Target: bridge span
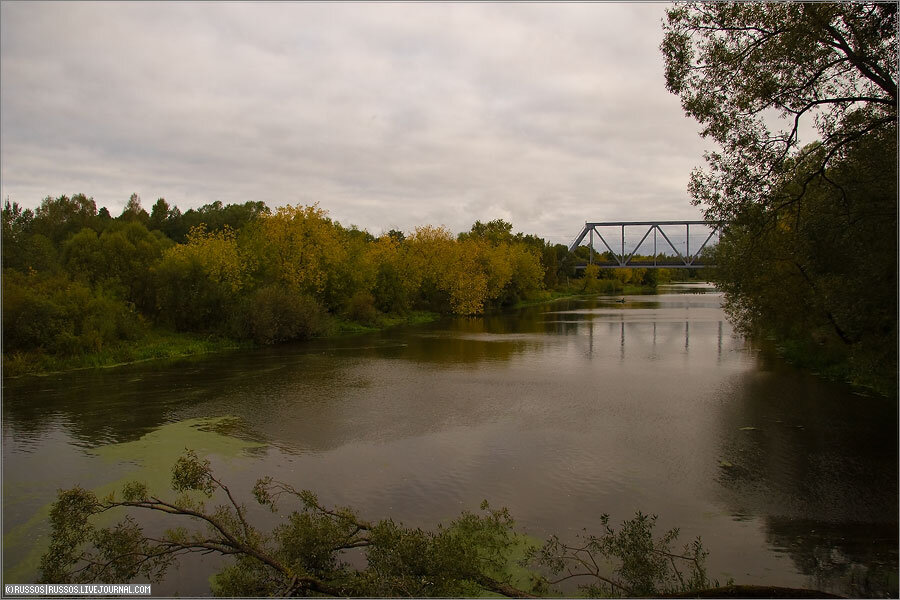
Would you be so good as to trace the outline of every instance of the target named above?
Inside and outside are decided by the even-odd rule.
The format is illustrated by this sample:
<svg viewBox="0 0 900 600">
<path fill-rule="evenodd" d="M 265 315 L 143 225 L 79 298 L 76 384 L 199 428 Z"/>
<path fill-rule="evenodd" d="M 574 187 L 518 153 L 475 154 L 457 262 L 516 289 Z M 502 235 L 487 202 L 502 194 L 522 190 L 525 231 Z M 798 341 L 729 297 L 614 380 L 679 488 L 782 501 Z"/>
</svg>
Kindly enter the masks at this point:
<svg viewBox="0 0 900 600">
<path fill-rule="evenodd" d="M 595 264 L 601 268 L 669 268 L 698 269 L 714 265 L 703 262 L 702 254 L 704 249 L 711 246 L 710 242 L 715 235 L 717 241 L 723 227 L 723 222 L 697 220 L 699 221 L 628 221 L 606 222 L 586 222 L 582 230 L 568 248 L 571 253 L 581 244 L 585 237 L 589 237 L 589 264 Z M 640 240 L 633 248 L 630 253 L 626 253 L 625 233 L 626 227 L 644 232 Z M 690 229 L 692 225 L 697 229 L 710 232 L 692 253 Z M 671 241 L 670 234 L 674 238 L 673 227 L 680 231 L 680 227 L 684 227 L 684 252 Z M 638 254 L 638 250 L 646 243 L 652 232 L 652 259 L 647 259 L 645 255 Z M 620 234 L 620 243 L 618 253 L 603 234 L 612 239 L 617 229 Z M 595 234 L 609 252 L 597 252 L 594 246 Z M 595 253 L 613 257 L 613 261 L 595 262 L 594 257 Z M 669 250 L 674 251 L 674 255 L 670 254 Z M 663 248 L 661 253 L 658 246 Z"/>
</svg>

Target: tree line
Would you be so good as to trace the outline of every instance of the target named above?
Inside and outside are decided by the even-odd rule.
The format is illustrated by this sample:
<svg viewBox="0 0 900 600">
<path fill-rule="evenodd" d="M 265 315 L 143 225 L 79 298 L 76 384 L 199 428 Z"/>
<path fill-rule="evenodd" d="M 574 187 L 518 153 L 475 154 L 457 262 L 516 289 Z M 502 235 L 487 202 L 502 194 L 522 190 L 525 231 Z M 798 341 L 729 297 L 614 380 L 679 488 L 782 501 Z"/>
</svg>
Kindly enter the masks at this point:
<svg viewBox="0 0 900 600">
<path fill-rule="evenodd" d="M 328 334 L 338 320 L 374 327 L 387 316 L 404 316 L 420 310 L 441 314 L 472 315 L 539 297 L 560 286 L 577 291 L 615 291 L 625 285 L 654 286 L 660 274 L 639 269 L 582 274 L 575 266 L 586 261 L 587 247 L 570 254 L 564 244 L 551 245 L 538 236 L 513 233 L 511 224 L 502 220 L 474 223 L 470 230 L 454 236 L 447 228 L 424 225 L 408 233 L 392 230 L 378 238 L 354 226 L 345 227 L 317 205 L 270 208 L 263 202 L 224 205 L 217 202 L 183 212 L 159 198 L 148 213 L 135 193 L 117 218 L 83 194 L 45 198 L 35 211 L 6 201 L 2 213 L 2 235 L 4 357 L 90 355 L 121 342 L 138 342 L 151 328 L 269 344 Z"/>
</svg>

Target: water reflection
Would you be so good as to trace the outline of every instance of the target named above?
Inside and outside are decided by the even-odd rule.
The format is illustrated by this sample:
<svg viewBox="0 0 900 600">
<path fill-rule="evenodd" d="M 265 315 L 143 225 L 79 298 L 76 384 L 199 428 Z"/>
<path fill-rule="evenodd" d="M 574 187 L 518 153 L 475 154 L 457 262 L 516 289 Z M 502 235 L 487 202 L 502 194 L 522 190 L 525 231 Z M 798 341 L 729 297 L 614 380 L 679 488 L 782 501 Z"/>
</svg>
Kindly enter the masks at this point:
<svg viewBox="0 0 900 600">
<path fill-rule="evenodd" d="M 855 596 L 897 595 L 898 496 L 897 427 L 897 406 L 884 399 L 852 395 L 845 386 L 830 385 L 803 373 L 785 373 L 783 366 L 781 372 L 757 370 L 745 373 L 720 412 L 722 437 L 720 452 L 723 463 L 718 479 L 720 498 L 734 515 L 764 515 L 767 540 L 775 549 L 790 555 L 798 570 L 810 578 L 809 585 Z"/>
<path fill-rule="evenodd" d="M 572 299 L 481 318 L 449 319 L 423 326 L 183 361 L 3 382 L 4 528 L 20 523 L 49 501 L 58 486 L 78 477 L 87 487 L 101 483 L 104 475 L 85 448 L 137 439 L 164 424 L 195 417 L 235 415 L 244 426 L 228 433 L 268 444 L 247 459 L 253 467 L 222 466 L 234 489 L 248 489 L 262 472 L 317 490 L 324 501 L 359 506 L 371 519 L 386 516 L 424 527 L 476 507 L 483 498 L 509 507 L 521 525 L 536 536 L 599 528 L 602 512 L 624 520 L 637 509 L 660 514 L 661 527 L 681 526 L 685 539 L 701 535 L 711 552 L 711 576 L 733 575 L 740 582 L 803 586 L 813 577 L 839 590 L 851 577 L 877 579 L 883 571 L 896 575 L 897 462 L 896 408 L 891 402 L 855 397 L 849 389 L 799 373 L 750 349 L 725 320 L 718 295 L 693 287 L 653 296 Z M 206 594 L 204 577 L 180 579 L 167 592 Z"/>
</svg>

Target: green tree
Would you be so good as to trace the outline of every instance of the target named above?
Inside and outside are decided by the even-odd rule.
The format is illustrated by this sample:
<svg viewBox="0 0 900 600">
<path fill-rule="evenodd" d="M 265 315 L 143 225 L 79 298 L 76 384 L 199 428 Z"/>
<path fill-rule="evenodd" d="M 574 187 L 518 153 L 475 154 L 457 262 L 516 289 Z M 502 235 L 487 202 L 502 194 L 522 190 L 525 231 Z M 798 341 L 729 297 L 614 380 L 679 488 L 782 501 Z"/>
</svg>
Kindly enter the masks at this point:
<svg viewBox="0 0 900 600">
<path fill-rule="evenodd" d="M 351 507 L 327 507 L 313 493 L 267 477 L 258 480 L 252 491 L 257 503 L 277 512 L 289 501 L 297 506 L 271 532 L 262 531 L 250 521 L 248 509 L 212 471 L 209 463 L 188 450 L 176 463 L 171 474 L 175 499 L 153 494 L 142 482 L 127 482 L 120 491 L 101 499 L 79 487 L 60 492 L 50 511 L 51 545 L 41 560 L 42 581 L 50 583 L 85 583 L 105 581 L 161 580 L 178 558 L 194 552 L 217 553 L 233 560 L 211 580 L 214 593 L 220 596 L 300 596 L 473 597 L 489 592 L 508 597 L 528 597 L 547 592 L 551 582 L 537 573 L 515 586 L 510 573 L 511 551 L 529 544 L 513 530 L 515 523 L 506 509 L 493 509 L 484 501 L 479 513 L 465 512 L 455 521 L 429 531 L 408 527 L 389 519 L 374 522 L 363 518 Z M 598 592 L 607 584 L 615 594 L 651 595 L 709 587 L 704 568 L 706 553 L 698 539 L 681 554 L 671 548 L 679 533 L 674 529 L 657 538 L 653 533 L 656 517 L 639 514 L 616 531 L 603 516 L 604 532 L 599 536 L 584 536 L 587 545 L 568 546 L 554 536 L 541 549 L 532 548 L 523 564 L 534 562 L 555 574 L 566 571 L 569 577 L 590 577 L 587 592 Z M 160 535 L 146 535 L 135 514 L 150 510 L 200 526 L 196 530 L 182 526 Z M 122 521 L 112 527 L 98 527 L 96 516 L 114 509 L 130 511 Z M 352 565 L 345 559 L 350 551 L 362 552 L 365 560 Z M 206 502 L 214 498 L 222 503 L 207 509 Z"/>
<path fill-rule="evenodd" d="M 5 353 L 35 351 L 58 355 L 73 355 L 100 350 L 105 346 L 127 339 L 133 339 L 141 332 L 142 324 L 132 308 L 111 294 L 97 292 L 84 283 L 70 280 L 62 273 L 48 275 L 34 272 L 27 275 L 10 270 L 3 276 L 3 340 Z"/>
<path fill-rule="evenodd" d="M 52 241 L 45 235 L 33 232 L 34 212 L 29 209 L 24 209 L 15 202 L 11 204 L 7 199 L 2 212 L 2 264 L 4 269 L 12 268 L 26 273 L 29 269 L 36 270 L 49 270 L 54 268 L 56 264 L 56 250 Z"/>
<path fill-rule="evenodd" d="M 665 57 L 666 87 L 680 97 L 684 111 L 702 125 L 701 135 L 717 142 L 722 150 L 706 153 L 708 170 L 694 170 L 689 188 L 696 204 L 704 204 L 708 220 L 730 220 L 746 205 L 764 200 L 776 204 L 800 200 L 805 189 L 802 185 L 795 196 L 784 197 L 781 181 L 797 179 L 794 165 L 808 164 L 808 160 L 791 161 L 803 123 L 813 122 L 824 150 L 816 154 L 815 169 L 806 170 L 806 178 L 821 176 L 831 161 L 839 158 L 856 140 L 896 130 L 898 52 L 896 3 L 851 2 L 847 3 L 702 3 L 678 4 L 668 10 L 662 51 Z M 772 116 L 781 117 L 774 130 Z"/>
<path fill-rule="evenodd" d="M 802 165 L 798 165 L 798 180 L 785 183 L 784 194 L 793 194 L 806 185 L 803 203 L 774 208 L 759 205 L 743 211 L 730 225 L 717 250 L 716 280 L 726 294 L 725 308 L 732 320 L 745 332 L 776 335 L 791 357 L 821 370 L 836 369 L 834 375 L 851 378 L 890 394 L 896 385 L 897 265 L 895 180 L 897 176 L 896 153 L 882 151 L 887 140 L 873 139 L 853 145 L 844 161 L 833 164 L 826 172 L 828 181 L 818 177 L 808 181 Z M 825 151 L 821 147 L 807 149 L 807 157 Z M 816 157 L 805 168 L 817 169 Z"/>
<path fill-rule="evenodd" d="M 896 388 L 897 190 L 897 4 L 868 3 L 711 3 L 679 5 L 669 9 L 663 44 L 668 89 L 680 96 L 685 112 L 702 123 L 702 136 L 712 138 L 722 149 L 706 154 L 707 168 L 694 170 L 689 188 L 695 203 L 703 205 L 708 219 L 727 222 L 718 250 L 716 281 L 726 293 L 726 309 L 742 330 L 770 334 L 795 358 L 890 393 Z M 798 148 L 799 133 L 807 122 L 815 128 L 818 139 Z"/>
<path fill-rule="evenodd" d="M 97 211 L 95 201 L 82 194 L 77 194 L 71 198 L 64 196 L 56 198 L 46 197 L 35 212 L 35 217 L 31 225 L 32 232 L 46 236 L 55 244 L 59 244 L 69 236 L 85 227 L 95 227 Z"/>
<path fill-rule="evenodd" d="M 140 198 L 137 193 L 133 193 L 126 204 L 118 220 L 127 221 L 132 221 L 137 222 L 145 226 L 149 225 L 150 215 L 142 207 Z"/>
<path fill-rule="evenodd" d="M 24 241 L 29 234 L 34 215 L 33 211 L 20 207 L 17 202 L 11 203 L 7 198 L 2 211 L 2 258 L 3 268 L 16 268 L 22 270 L 24 266 L 24 258 L 22 254 L 22 248 Z"/>
<path fill-rule="evenodd" d="M 409 245 L 404 243 L 405 237 L 402 233 L 398 236 L 389 232 L 367 247 L 371 262 L 376 268 L 374 285 L 372 291 L 376 307 L 383 312 L 389 313 L 404 314 L 411 308 L 417 296 L 421 282 L 421 272 L 415 268 L 409 256 Z"/>
<path fill-rule="evenodd" d="M 501 219 L 496 219 L 485 223 L 477 220 L 472 226 L 469 232 L 459 234 L 458 238 L 461 240 L 470 239 L 478 239 L 483 240 L 495 245 L 505 242 L 509 242 L 513 239 L 512 228 L 512 224 Z"/>
<path fill-rule="evenodd" d="M 245 293 L 240 300 L 239 309 L 231 311 L 234 317 L 231 327 L 231 334 L 239 338 L 248 338 L 262 345 L 266 345 L 295 340 L 306 339 L 328 333 L 330 322 L 326 310 L 311 296 L 298 294 L 278 284 L 272 284 L 261 288 L 249 294 Z"/>
<path fill-rule="evenodd" d="M 95 230 L 88 228 L 84 228 L 78 233 L 69 238 L 63 245 L 62 261 L 67 271 L 73 278 L 94 284 L 109 275 L 107 256 L 104 251 L 100 238 Z"/>
<path fill-rule="evenodd" d="M 175 241 L 182 242 L 191 228 L 203 225 L 210 231 L 220 231 L 227 226 L 233 230 L 239 231 L 249 224 L 261 217 L 270 214 L 270 210 L 264 202 L 258 201 L 249 201 L 242 204 L 233 204 L 225 205 L 220 201 L 214 202 L 182 213 L 175 207 L 170 213 L 170 222 L 166 225 L 170 230 L 163 230 Z"/>
<path fill-rule="evenodd" d="M 121 297 L 137 304 L 144 309 L 152 308 L 154 295 L 152 269 L 158 264 L 167 248 L 173 243 L 159 232 L 151 232 L 140 222 L 127 220 L 123 223 L 118 221 L 99 236 L 99 251 L 102 258 L 102 262 L 92 262 L 94 270 L 89 279 L 94 282 L 101 282 L 118 291 Z M 93 242 L 76 235 L 79 239 L 66 246 L 67 257 L 71 258 L 85 251 L 93 253 Z M 89 242 L 76 252 L 76 243 Z M 72 269 L 76 268 L 75 263 L 70 263 Z"/>
<path fill-rule="evenodd" d="M 151 230 L 159 230 L 164 231 L 166 222 L 169 218 L 171 208 L 168 203 L 164 198 L 159 198 L 152 208 L 149 217 L 148 228 Z"/>
<path fill-rule="evenodd" d="M 180 330 L 197 331 L 220 330 L 224 328 L 229 317 L 235 314 L 241 296 L 251 285 L 250 274 L 254 267 L 254 258 L 239 247 L 236 235 L 230 228 L 215 232 L 208 231 L 202 225 L 192 229 L 185 244 L 178 244 L 167 249 L 152 271 L 156 315 L 159 320 Z"/>
</svg>

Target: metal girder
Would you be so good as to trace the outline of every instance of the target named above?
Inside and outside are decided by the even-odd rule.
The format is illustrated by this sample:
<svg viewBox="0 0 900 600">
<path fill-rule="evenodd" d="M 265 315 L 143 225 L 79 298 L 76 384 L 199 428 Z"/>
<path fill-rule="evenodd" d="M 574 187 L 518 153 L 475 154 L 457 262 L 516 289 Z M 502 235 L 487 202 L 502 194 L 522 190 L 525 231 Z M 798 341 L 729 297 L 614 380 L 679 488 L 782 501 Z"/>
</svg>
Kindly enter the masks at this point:
<svg viewBox="0 0 900 600">
<path fill-rule="evenodd" d="M 610 254 L 614 256 L 616 263 L 607 265 L 597 264 L 602 268 L 626 268 L 630 267 L 651 268 L 701 268 L 707 266 L 697 262 L 700 254 L 715 234 L 721 230 L 723 223 L 715 221 L 617 221 L 615 222 L 586 222 L 582 230 L 569 246 L 569 252 L 574 251 L 589 234 L 592 240 L 595 233 L 606 247 Z M 657 264 L 656 239 L 657 232 L 661 235 L 675 253 L 680 262 L 673 264 Z M 654 264 L 633 263 L 632 259 L 652 231 L 654 235 Z M 646 226 L 647 230 L 632 252 L 626 256 L 625 251 L 625 227 Z M 690 225 L 699 225 L 709 227 L 711 231 L 705 240 L 695 252 L 690 252 Z M 684 254 L 676 247 L 661 226 L 684 226 L 686 243 Z M 616 253 L 601 233 L 596 227 L 619 227 L 621 231 L 621 253 Z M 594 250 L 591 241 L 591 259 Z"/>
</svg>

